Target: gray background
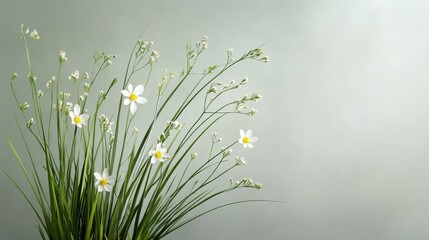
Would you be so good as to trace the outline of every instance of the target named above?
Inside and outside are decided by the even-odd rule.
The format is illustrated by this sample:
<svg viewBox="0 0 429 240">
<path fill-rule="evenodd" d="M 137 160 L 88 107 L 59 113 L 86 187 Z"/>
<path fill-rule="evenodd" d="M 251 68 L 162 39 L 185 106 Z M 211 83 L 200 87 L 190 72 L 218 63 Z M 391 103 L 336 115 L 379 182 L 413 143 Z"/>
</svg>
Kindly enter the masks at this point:
<svg viewBox="0 0 429 240">
<path fill-rule="evenodd" d="M 18 142 L 12 112 L 16 110 L 12 102 L 8 83 L 10 74 L 15 71 L 25 76 L 24 50 L 18 36 L 19 26 L 23 23 L 39 31 L 42 40 L 32 47 L 39 79 L 45 81 L 55 72 L 58 49 L 66 50 L 68 59 L 66 72 L 88 68 L 92 51 L 98 47 L 120 56 L 109 71 L 110 76 L 122 76 L 126 58 L 134 41 L 147 25 L 146 35 L 153 40 L 161 58 L 155 77 L 159 77 L 164 67 L 178 71 L 183 64 L 184 45 L 188 42 L 198 41 L 204 35 L 209 36 L 209 46 L 204 62 L 210 64 L 223 61 L 226 49 L 231 48 L 238 54 L 266 42 L 264 49 L 272 61 L 268 64 L 246 63 L 221 79 L 225 81 L 248 76 L 251 82 L 244 91 L 251 92 L 256 90 L 265 98 L 254 107 L 260 112 L 252 119 L 230 119 L 227 127 L 218 129 L 224 139 L 233 139 L 237 137 L 230 129 L 252 128 L 259 140 L 252 151 L 237 150 L 237 154 L 244 154 L 249 164 L 239 172 L 239 176 L 249 176 L 264 183 L 266 187 L 260 191 L 241 192 L 237 197 L 264 198 L 284 201 L 279 204 L 251 204 L 223 209 L 183 228 L 166 239 L 272 239 L 313 240 L 367 239 L 382 240 L 407 239 L 416 240 L 429 238 L 429 141 L 429 67 L 429 2 L 416 0 L 390 1 L 384 0 L 336 1 L 332 0 L 218 1 L 114 1 L 110 0 L 72 1 L 2 1 L 0 7 L 0 108 L 2 112 L 0 134 Z M 0 239 L 37 239 L 36 218 L 21 196 L 2 173 L 0 179 Z M 25 184 L 4 138 L 0 141 L 1 167 L 18 178 L 18 183 Z M 221 202 L 229 199 L 217 199 Z"/>
</svg>

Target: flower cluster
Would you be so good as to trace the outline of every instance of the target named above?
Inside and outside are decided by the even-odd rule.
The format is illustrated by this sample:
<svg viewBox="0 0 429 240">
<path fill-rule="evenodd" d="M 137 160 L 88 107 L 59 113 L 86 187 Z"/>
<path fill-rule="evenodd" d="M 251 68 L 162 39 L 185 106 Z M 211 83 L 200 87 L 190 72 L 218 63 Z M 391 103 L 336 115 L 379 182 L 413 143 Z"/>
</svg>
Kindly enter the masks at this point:
<svg viewBox="0 0 429 240">
<path fill-rule="evenodd" d="M 248 78 L 224 83 L 217 82 L 221 75 L 241 61 L 251 59 L 263 62 L 268 61 L 259 48 L 253 49 L 234 61 L 232 49 L 227 49 L 227 62 L 210 65 L 202 69 L 197 69 L 199 56 L 208 48 L 208 39 L 205 35 L 197 43 L 186 45 L 186 64 L 177 78 L 174 72 L 165 68 L 160 81 L 150 84 L 152 69 L 158 61 L 160 54 L 152 49 L 153 43 L 147 39 L 139 39 L 131 52 L 121 89 L 116 87 L 117 78 L 111 78 L 110 84 L 95 84 L 108 71 L 102 71 L 110 66 L 116 56 L 97 49 L 93 55 L 94 64 L 90 73 L 77 70 L 64 74 L 63 70 L 70 63 L 64 50 L 60 50 L 55 59 L 58 69 L 42 90 L 34 75 L 27 39 L 40 40 L 37 29 L 31 30 L 21 25 L 21 37 L 25 43 L 28 65 L 28 77 L 31 93 L 31 99 L 21 99 L 14 87 L 18 74 L 12 72 L 11 79 L 12 91 L 26 127 L 43 151 L 43 175 L 40 171 L 39 157 L 30 156 L 33 178 L 27 179 L 40 208 L 33 207 L 34 203 L 29 202 L 41 222 L 39 230 L 42 238 L 65 239 L 161 239 L 171 232 L 187 223 L 186 217 L 199 206 L 214 197 L 239 188 L 261 189 L 263 185 L 246 178 L 222 187 L 214 186 L 216 181 L 237 167 L 246 165 L 245 157 L 231 155 L 239 145 L 246 149 L 253 148 L 257 139 L 251 129 L 235 131 L 237 138 L 223 140 L 216 132 L 211 134 L 211 146 L 202 140 L 219 122 L 225 115 L 255 115 L 257 110 L 246 107 L 247 102 L 261 100 L 260 94 L 246 95 L 238 100 L 226 93 L 242 87 L 248 82 Z M 63 88 L 64 78 L 72 81 L 75 90 L 69 92 Z M 140 70 L 146 70 L 144 82 L 135 78 Z M 185 86 L 191 77 L 197 79 L 193 86 Z M 200 155 L 195 150 L 201 146 L 208 150 Z M 118 100 L 117 105 L 109 103 L 112 95 Z M 17 155 L 17 160 L 25 172 L 21 158 Z M 154 107 L 141 106 L 147 102 L 153 103 Z M 43 185 L 47 174 L 47 186 Z M 49 104 L 46 110 L 45 101 Z"/>
</svg>

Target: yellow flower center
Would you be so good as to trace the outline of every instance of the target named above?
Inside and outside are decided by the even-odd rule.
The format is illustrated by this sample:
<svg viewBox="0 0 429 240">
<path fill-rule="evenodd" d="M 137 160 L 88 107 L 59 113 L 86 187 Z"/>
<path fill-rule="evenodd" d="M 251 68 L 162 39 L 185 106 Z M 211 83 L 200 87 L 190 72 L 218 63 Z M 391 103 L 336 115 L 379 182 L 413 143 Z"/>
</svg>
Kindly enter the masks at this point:
<svg viewBox="0 0 429 240">
<path fill-rule="evenodd" d="M 136 94 L 132 93 L 131 94 L 129 97 L 130 100 L 132 101 L 136 101 L 138 97 Z"/>
<path fill-rule="evenodd" d="M 107 186 L 108 182 L 106 178 L 102 178 L 100 181 L 100 183 L 103 187 L 106 186 Z"/>
<path fill-rule="evenodd" d="M 158 151 L 155 152 L 155 156 L 157 159 L 161 159 L 163 157 L 163 153 L 162 152 L 158 150 Z"/>
<path fill-rule="evenodd" d="M 250 143 L 250 139 L 246 136 L 242 138 L 243 143 L 247 144 Z"/>
<path fill-rule="evenodd" d="M 82 120 L 80 116 L 75 116 L 74 118 L 74 122 L 77 124 L 81 123 Z"/>
</svg>

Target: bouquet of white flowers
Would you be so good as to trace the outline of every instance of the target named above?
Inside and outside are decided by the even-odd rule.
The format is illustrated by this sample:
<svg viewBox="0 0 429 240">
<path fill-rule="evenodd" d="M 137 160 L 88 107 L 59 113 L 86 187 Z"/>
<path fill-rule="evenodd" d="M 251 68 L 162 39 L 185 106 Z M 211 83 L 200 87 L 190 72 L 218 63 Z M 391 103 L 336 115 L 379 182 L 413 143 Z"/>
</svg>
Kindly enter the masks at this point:
<svg viewBox="0 0 429 240">
<path fill-rule="evenodd" d="M 248 200 L 232 202 L 210 209 L 198 212 L 201 205 L 217 196 L 243 188 L 261 189 L 262 185 L 247 178 L 230 182 L 220 189 L 213 186 L 215 182 L 236 167 L 246 164 L 242 157 L 231 156 L 232 148 L 240 144 L 245 148 L 252 148 L 257 138 L 252 135 L 252 130 L 237 130 L 237 137 L 221 148 L 218 133 L 211 133 L 211 144 L 207 147 L 208 156 L 202 157 L 194 151 L 196 143 L 208 135 L 212 126 L 226 115 L 235 114 L 253 116 L 257 111 L 248 107 L 248 103 L 258 101 L 262 96 L 256 94 L 226 101 L 219 101 L 219 97 L 246 84 L 247 78 L 225 84 L 214 81 L 229 69 L 241 62 L 248 60 L 268 62 L 260 48 L 253 49 L 235 59 L 232 50 L 227 50 L 226 63 L 210 66 L 197 73 L 194 67 L 199 57 L 207 48 L 207 36 L 196 44 L 186 46 L 186 65 L 177 77 L 173 72 L 165 71 L 156 89 L 148 89 L 152 71 L 160 55 L 152 49 L 153 43 L 146 39 L 137 40 L 128 61 L 120 89 L 114 90 L 119 81 L 115 78 L 93 97 L 93 87 L 102 72 L 112 64 L 116 56 L 97 50 L 93 56 L 94 64 L 90 73 L 77 70 L 65 77 L 62 70 L 68 59 L 65 51 L 59 51 L 57 74 L 41 85 L 32 66 L 29 48 L 30 42 L 40 40 L 38 32 L 21 26 L 21 37 L 24 43 L 27 57 L 29 89 L 32 95 L 26 96 L 16 90 L 14 83 L 20 78 L 13 72 L 10 85 L 23 119 L 15 118 L 29 161 L 25 161 L 9 139 L 10 145 L 34 195 L 35 201 L 15 182 L 13 176 L 8 176 L 24 196 L 39 220 L 38 231 L 43 239 L 161 239 L 175 230 L 199 217 L 216 209 L 236 203 L 262 200 Z M 180 123 L 181 115 L 199 96 L 203 96 L 195 121 L 185 126 Z M 149 122 L 142 133 L 133 126 L 143 127 L 133 121 L 135 116 L 143 111 Z M 192 77 L 197 79 L 183 97 L 176 93 Z M 108 96 L 118 98 L 116 107 L 107 106 L 113 113 L 107 113 L 105 104 Z M 33 138 L 44 155 L 38 157 L 29 146 Z M 64 81 L 71 81 L 75 88 L 73 94 L 63 90 Z M 170 113 L 164 111 L 173 99 L 180 106 Z M 148 75 L 143 81 L 135 80 L 135 74 L 140 71 Z M 169 116 L 169 121 L 158 121 L 161 113 Z M 155 99 L 148 98 L 147 91 L 156 92 Z M 161 126 L 160 134 L 155 136 L 156 126 Z M 149 104 L 153 104 L 153 108 L 144 108 Z M 26 127 L 21 127 L 22 120 Z"/>
</svg>

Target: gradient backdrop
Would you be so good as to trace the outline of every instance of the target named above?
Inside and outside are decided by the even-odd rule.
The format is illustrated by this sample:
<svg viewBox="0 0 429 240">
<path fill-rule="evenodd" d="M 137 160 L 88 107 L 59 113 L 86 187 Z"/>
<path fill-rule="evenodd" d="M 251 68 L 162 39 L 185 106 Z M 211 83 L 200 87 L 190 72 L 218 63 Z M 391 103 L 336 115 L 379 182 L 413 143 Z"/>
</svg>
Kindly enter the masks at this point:
<svg viewBox="0 0 429 240">
<path fill-rule="evenodd" d="M 224 127 L 218 125 L 218 130 L 224 139 L 238 138 L 234 129 L 251 128 L 259 139 L 252 151 L 237 150 L 237 154 L 243 155 L 249 164 L 236 175 L 243 177 L 249 176 L 265 184 L 264 190 L 242 192 L 234 198 L 264 198 L 282 200 L 280 204 L 250 204 L 227 208 L 204 217 L 169 236 L 168 240 L 202 239 L 207 240 L 233 239 L 246 240 L 412 240 L 429 239 L 429 2 L 414 0 L 278 0 L 274 1 L 250 0 L 115 1 L 110 0 L 48 1 L 15 1 L 1 0 L 0 9 L 0 167 L 17 177 L 20 184 L 25 183 L 4 136 L 18 141 L 12 113 L 16 108 L 13 104 L 8 82 L 12 71 L 25 76 L 24 46 L 17 36 L 22 23 L 38 30 L 41 40 L 32 47 L 38 80 L 46 82 L 56 69 L 56 57 L 60 49 L 65 50 L 69 59 L 65 73 L 78 69 L 89 69 L 92 51 L 98 47 L 120 56 L 109 71 L 110 77 L 123 76 L 126 59 L 133 43 L 144 28 L 160 54 L 160 61 L 153 76 L 158 80 L 165 66 L 179 73 L 183 63 L 186 43 L 197 41 L 204 35 L 210 37 L 204 63 L 211 64 L 224 61 L 225 49 L 232 48 L 238 54 L 265 43 L 264 50 L 270 57 L 270 64 L 246 63 L 220 79 L 224 81 L 249 77 L 250 81 L 243 93 L 257 91 L 265 97 L 255 107 L 259 113 L 253 118 L 230 118 Z M 8 240 L 25 239 L 38 239 L 35 216 L 19 193 L 2 173 L 0 177 L 0 239 Z M 215 204 L 229 199 L 217 199 Z"/>
</svg>

